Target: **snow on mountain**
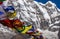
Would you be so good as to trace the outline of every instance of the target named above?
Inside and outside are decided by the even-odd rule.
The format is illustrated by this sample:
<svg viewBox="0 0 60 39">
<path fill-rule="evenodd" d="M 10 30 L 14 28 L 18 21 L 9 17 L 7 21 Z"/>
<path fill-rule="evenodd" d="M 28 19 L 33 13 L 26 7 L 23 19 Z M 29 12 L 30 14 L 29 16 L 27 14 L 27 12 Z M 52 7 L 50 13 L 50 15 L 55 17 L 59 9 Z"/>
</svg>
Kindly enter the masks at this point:
<svg viewBox="0 0 60 39">
<path fill-rule="evenodd" d="M 49 22 L 51 25 L 52 21 L 51 21 L 51 18 L 52 20 L 60 14 L 60 12 L 56 5 L 50 1 L 48 1 L 46 4 L 40 3 L 35 1 L 29 1 L 29 0 L 26 1 L 24 0 L 22 1 L 22 4 L 19 2 L 20 3 L 20 17 L 22 21 L 25 21 L 26 22 L 26 24 L 31 24 L 36 27 L 35 28 L 40 28 L 41 19 L 45 19 L 46 21 L 49 20 Z M 43 33 L 44 35 L 47 36 L 47 35 L 44 34 L 48 34 L 48 37 L 49 37 L 48 39 L 52 38 L 51 39 L 55 39 L 55 38 L 58 39 L 57 37 L 57 33 L 56 34 L 55 33 L 53 34 L 54 37 L 51 36 L 51 37 L 49 37 L 50 35 L 52 35 L 52 32 L 49 31 L 46 31 Z M 51 33 L 49 34 L 49 33 Z M 20 0 L 21 1 L 21 0 Z M 21 5 L 22 5 L 22 6 Z M 54 21 L 55 22 L 55 21 Z M 47 33 L 46 33 L 47 32 Z"/>
<path fill-rule="evenodd" d="M 56 4 L 51 2 L 52 1 L 48 1 L 45 5 L 50 8 L 50 7 L 53 8 L 55 7 L 52 6 L 56 6 Z"/>
<path fill-rule="evenodd" d="M 49 20 L 50 23 L 51 23 L 51 18 L 54 18 L 55 17 L 58 16 L 58 13 L 60 13 L 58 12 L 58 9 L 55 4 L 50 1 L 48 1 L 46 4 L 43 4 L 43 3 L 39 3 L 35 1 L 30 1 L 28 0 L 28 1 L 25 1 L 25 0 L 19 0 L 19 1 L 22 1 L 22 4 L 19 2 L 20 3 L 20 12 L 21 12 L 21 14 L 24 14 L 26 16 L 22 17 L 24 19 L 24 17 L 28 18 L 29 17 L 30 20 L 34 21 L 35 20 L 35 21 L 38 21 L 38 20 L 35 20 L 35 19 L 33 20 L 33 17 L 37 19 L 38 16 L 41 20 L 43 17 L 45 20 Z M 34 16 L 32 14 L 34 14 Z M 42 14 L 42 16 L 40 16 Z M 41 19 L 40 17 L 42 17 Z M 27 21 L 28 19 L 26 19 Z M 39 16 L 38 15 L 39 14 Z M 23 16 L 23 15 L 22 15 Z M 39 16 L 40 16 L 40 17 Z M 24 21 L 25 21 L 25 20 Z"/>
<path fill-rule="evenodd" d="M 56 17 L 60 14 L 60 9 L 56 7 L 56 5 L 50 1 L 49 1 L 45 4 L 38 2 L 37 2 L 33 0 L 23 0 L 13 1 L 11 0 L 15 9 L 17 13 L 17 17 L 22 21 L 26 22 L 26 26 L 27 25 L 33 24 L 32 25 L 36 27 L 34 28 L 40 28 L 40 24 L 42 19 L 45 19 L 47 21 L 51 24 L 53 22 L 50 20 Z M 6 1 L 3 3 L 7 2 L 5 3 L 8 5 L 10 4 L 7 4 L 8 1 Z M 5 4 L 3 5 L 7 6 Z M 50 21 L 48 21 L 48 20 L 49 20 Z"/>
<path fill-rule="evenodd" d="M 55 4 L 50 1 L 48 1 L 48 2 L 44 4 L 39 2 L 37 2 L 33 0 L 19 0 L 17 1 L 9 0 L 12 1 L 14 7 L 17 13 L 17 17 L 22 21 L 26 22 L 26 26 L 28 24 L 28 25 L 32 24 L 32 25 L 36 27 L 34 28 L 40 28 L 41 19 L 45 19 L 47 22 L 49 20 L 50 25 L 52 23 L 51 19 L 52 19 L 58 16 L 60 13 L 59 9 L 57 8 Z M 7 2 L 9 1 L 6 1 L 3 3 Z M 9 3 L 7 4 L 8 6 L 9 4 Z M 10 3 L 10 4 L 11 4 L 12 3 Z M 28 22 L 29 22 L 30 23 L 28 23 Z M 34 24 L 33 25 L 33 23 L 34 23 Z"/>
</svg>

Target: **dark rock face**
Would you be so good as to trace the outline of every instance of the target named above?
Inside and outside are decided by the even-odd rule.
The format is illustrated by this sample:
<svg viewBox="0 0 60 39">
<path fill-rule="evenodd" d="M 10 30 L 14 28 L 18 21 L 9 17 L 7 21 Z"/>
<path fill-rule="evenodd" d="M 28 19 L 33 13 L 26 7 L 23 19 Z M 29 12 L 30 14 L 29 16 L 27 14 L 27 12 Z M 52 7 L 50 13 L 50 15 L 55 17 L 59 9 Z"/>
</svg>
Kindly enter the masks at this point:
<svg viewBox="0 0 60 39">
<path fill-rule="evenodd" d="M 49 27 L 49 23 L 47 21 L 43 20 L 42 19 L 40 24 L 42 29 L 47 29 Z"/>
<path fill-rule="evenodd" d="M 60 39 L 60 30 L 59 28 L 58 37 Z"/>
</svg>

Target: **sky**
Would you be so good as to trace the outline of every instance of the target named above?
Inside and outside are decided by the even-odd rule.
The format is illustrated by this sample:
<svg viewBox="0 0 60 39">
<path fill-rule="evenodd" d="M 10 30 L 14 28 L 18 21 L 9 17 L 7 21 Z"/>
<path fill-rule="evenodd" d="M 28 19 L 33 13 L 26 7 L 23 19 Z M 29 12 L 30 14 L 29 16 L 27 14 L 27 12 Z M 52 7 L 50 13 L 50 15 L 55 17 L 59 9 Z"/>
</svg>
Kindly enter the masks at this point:
<svg viewBox="0 0 60 39">
<path fill-rule="evenodd" d="M 51 1 L 56 4 L 59 9 L 60 9 L 60 0 L 36 0 L 34 1 L 45 3 L 48 1 Z"/>
</svg>

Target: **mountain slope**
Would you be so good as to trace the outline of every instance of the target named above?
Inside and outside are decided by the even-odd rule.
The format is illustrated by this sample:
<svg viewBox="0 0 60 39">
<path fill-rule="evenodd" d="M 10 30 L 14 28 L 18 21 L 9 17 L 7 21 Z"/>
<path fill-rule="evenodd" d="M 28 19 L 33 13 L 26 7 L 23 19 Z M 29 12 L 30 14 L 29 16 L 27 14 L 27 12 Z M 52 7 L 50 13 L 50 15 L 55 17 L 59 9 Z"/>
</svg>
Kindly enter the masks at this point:
<svg viewBox="0 0 60 39">
<path fill-rule="evenodd" d="M 56 5 L 50 1 L 49 1 L 46 4 L 43 4 L 44 3 L 37 2 L 33 0 L 18 0 L 18 1 L 13 1 L 13 0 L 11 0 L 12 1 L 12 4 L 8 1 L 3 2 L 7 4 L 4 4 L 5 6 L 10 5 L 10 4 L 13 5 L 17 13 L 17 16 L 16 17 L 22 21 L 27 23 L 25 25 L 29 25 L 32 24 L 35 27 L 35 30 L 36 28 L 39 28 L 40 30 L 41 24 L 40 23 L 41 23 L 41 20 L 45 19 L 47 22 L 49 22 L 49 24 L 52 24 L 56 22 L 56 20 L 59 20 L 59 18 L 57 16 L 59 16 L 60 13 L 60 9 L 56 7 Z M 3 30 L 5 31 L 5 27 L 4 26 L 2 27 L 3 29 L 1 30 L 1 27 L 0 30 L 2 31 Z M 8 30 L 8 27 L 6 32 L 9 31 L 8 33 L 11 32 L 11 30 Z M 54 35 L 55 35 L 55 32 Z M 48 31 L 48 32 L 50 32 Z M 44 34 L 46 34 L 44 33 Z M 9 2 L 9 3 L 8 2 Z M 57 19 L 58 18 L 58 19 Z M 56 20 L 55 19 L 56 19 Z M 49 26 L 48 26 L 49 27 Z"/>
</svg>

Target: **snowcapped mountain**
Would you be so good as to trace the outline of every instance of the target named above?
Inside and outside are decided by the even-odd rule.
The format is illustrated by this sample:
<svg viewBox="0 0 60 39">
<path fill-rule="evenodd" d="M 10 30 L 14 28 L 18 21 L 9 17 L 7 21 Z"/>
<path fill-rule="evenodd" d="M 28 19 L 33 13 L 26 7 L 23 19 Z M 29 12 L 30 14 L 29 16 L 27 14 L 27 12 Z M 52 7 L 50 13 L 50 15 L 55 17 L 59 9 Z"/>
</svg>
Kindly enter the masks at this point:
<svg viewBox="0 0 60 39">
<path fill-rule="evenodd" d="M 9 1 L 7 0 L 7 1 L 4 1 L 4 3 L 3 3 L 5 6 L 8 6 L 8 5 L 13 5 L 17 13 L 17 16 L 16 17 L 18 17 L 22 21 L 27 23 L 25 25 L 29 25 L 31 24 L 36 27 L 35 28 L 40 28 L 41 25 L 40 23 L 41 23 L 41 20 L 45 19 L 47 22 L 49 22 L 49 24 L 55 23 L 55 21 L 59 20 L 60 10 L 59 8 L 57 8 L 57 6 L 55 5 L 55 3 L 52 3 L 51 1 L 48 1 L 47 3 L 44 4 L 40 2 L 37 2 L 33 0 L 9 0 Z M 6 3 L 6 4 L 5 4 Z"/>
<path fill-rule="evenodd" d="M 58 8 L 57 7 L 55 4 L 50 1 L 48 1 L 48 2 L 44 4 L 40 2 L 37 2 L 33 0 L 16 0 L 18 1 L 14 0 L 16 1 L 10 0 L 11 1 L 6 1 L 2 4 L 6 5 L 4 6 L 13 5 L 17 13 L 17 14 L 16 18 L 17 17 L 22 21 L 27 23 L 24 25 L 28 25 L 32 24 L 32 25 L 36 27 L 34 28 L 40 28 L 41 26 L 40 22 L 41 24 L 41 20 L 45 19 L 48 23 L 49 21 L 49 24 L 55 23 L 58 19 L 59 21 L 60 19 L 58 16 L 60 16 L 60 9 Z M 6 28 L 2 29 L 5 30 L 5 29 Z M 8 31 L 10 32 L 9 29 Z M 4 4 L 5 3 L 7 4 Z M 48 27 L 49 27 L 49 26 L 48 25 Z"/>
<path fill-rule="evenodd" d="M 18 11 L 20 13 L 17 15 L 19 19 L 20 18 L 22 21 L 29 22 L 28 24 L 33 24 L 34 22 L 35 26 L 40 26 L 40 24 L 42 19 L 49 20 L 50 25 L 53 22 L 53 19 L 55 20 L 55 19 L 57 19 L 56 17 L 59 16 L 60 13 L 60 10 L 57 8 L 57 6 L 55 5 L 55 3 L 52 3 L 51 1 L 49 1 L 46 4 L 44 4 L 40 2 L 37 2 L 33 0 L 19 0 L 16 2 L 16 5 L 14 5 L 15 6 L 16 11 Z M 15 4 L 15 2 L 12 3 Z M 19 14 L 20 14 L 20 15 Z M 19 16 L 18 16 L 19 15 Z M 55 21 L 54 22 L 55 22 Z"/>
</svg>

